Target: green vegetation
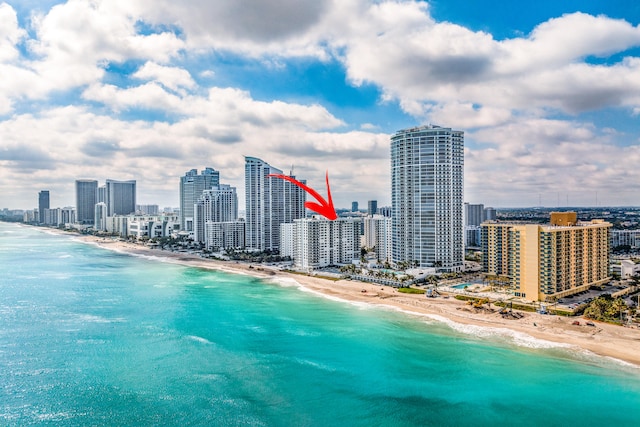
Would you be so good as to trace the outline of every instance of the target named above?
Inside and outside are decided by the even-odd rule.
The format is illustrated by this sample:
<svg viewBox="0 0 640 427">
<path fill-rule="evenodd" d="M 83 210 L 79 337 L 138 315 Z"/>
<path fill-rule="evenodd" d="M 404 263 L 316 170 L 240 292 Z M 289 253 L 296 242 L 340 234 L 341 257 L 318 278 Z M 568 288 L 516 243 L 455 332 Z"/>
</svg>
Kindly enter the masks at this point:
<svg viewBox="0 0 640 427">
<path fill-rule="evenodd" d="M 400 287 L 399 289 L 398 287 L 398 292 L 402 293 L 413 294 L 424 294 L 426 290 L 413 288 L 405 287 Z"/>
<path fill-rule="evenodd" d="M 626 311 L 628 307 L 622 298 L 612 298 L 611 295 L 605 294 L 594 299 L 584 311 L 584 316 L 591 319 L 601 321 L 613 323 L 622 323 L 622 313 Z"/>
<path fill-rule="evenodd" d="M 629 253 L 631 250 L 632 249 L 630 245 L 620 245 L 615 247 L 614 248 L 613 246 L 612 251 L 614 254 Z"/>
<path fill-rule="evenodd" d="M 230 260 L 261 263 L 270 262 L 278 262 L 289 261 L 292 259 L 287 256 L 285 257 L 281 256 L 275 251 L 267 250 L 259 252 L 254 252 L 231 249 L 226 249 L 225 251 Z"/>
</svg>

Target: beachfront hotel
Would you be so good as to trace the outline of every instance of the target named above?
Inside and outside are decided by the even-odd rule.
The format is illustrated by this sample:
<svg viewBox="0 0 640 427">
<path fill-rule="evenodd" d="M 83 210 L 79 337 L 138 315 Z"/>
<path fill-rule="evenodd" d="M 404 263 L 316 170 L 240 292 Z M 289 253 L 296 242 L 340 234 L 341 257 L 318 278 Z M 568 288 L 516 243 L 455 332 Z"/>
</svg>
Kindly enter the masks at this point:
<svg viewBox="0 0 640 427">
<path fill-rule="evenodd" d="M 280 233 L 282 242 L 280 254 L 284 256 L 290 256 L 297 268 L 311 269 L 348 264 L 359 259 L 361 254 L 360 243 L 360 230 L 362 219 L 352 217 L 329 220 L 314 214 L 314 217 L 297 219 L 290 223 L 282 224 Z"/>
<path fill-rule="evenodd" d="M 219 172 L 214 170 L 213 168 L 207 167 L 199 175 L 197 169 L 192 169 L 180 178 L 180 226 L 181 230 L 189 232 L 193 231 L 194 225 L 194 207 L 198 200 L 202 195 L 203 191 L 210 189 L 214 186 L 219 185 Z"/>
<path fill-rule="evenodd" d="M 271 250 L 280 251 L 280 225 L 284 223 L 290 223 L 305 216 L 305 202 L 306 194 L 304 190 L 285 180 L 267 176 L 271 174 L 283 174 L 282 170 L 276 168 L 260 159 L 246 156 L 245 161 L 245 189 L 246 211 L 246 247 L 257 250 Z M 307 182 L 301 179 L 302 184 Z M 296 178 L 290 174 L 291 178 Z"/>
<path fill-rule="evenodd" d="M 552 212 L 549 224 L 542 225 L 538 224 L 488 222 L 482 223 L 483 270 L 486 274 L 500 277 L 511 286 L 516 296 L 529 300 L 550 301 L 586 290 L 595 285 L 605 284 L 610 280 L 609 269 L 609 255 L 610 251 L 609 230 L 612 224 L 599 219 L 587 222 L 577 221 L 577 214 L 573 212 Z"/>
<path fill-rule="evenodd" d="M 463 156 L 464 132 L 431 125 L 401 130 L 391 137 L 392 225 L 392 240 L 393 262 L 417 262 L 420 267 L 435 267 L 438 271 L 449 272 L 463 271 L 464 261 L 463 183 Z"/>
</svg>

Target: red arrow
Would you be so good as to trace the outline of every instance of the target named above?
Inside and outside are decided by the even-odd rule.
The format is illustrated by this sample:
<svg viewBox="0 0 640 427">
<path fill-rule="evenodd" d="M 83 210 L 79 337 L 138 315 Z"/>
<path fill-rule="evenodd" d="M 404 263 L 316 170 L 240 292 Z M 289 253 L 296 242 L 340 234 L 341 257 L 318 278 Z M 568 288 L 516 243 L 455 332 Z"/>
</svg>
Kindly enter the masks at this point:
<svg viewBox="0 0 640 427">
<path fill-rule="evenodd" d="M 326 181 L 328 197 L 328 202 L 316 191 L 297 180 L 289 176 L 278 174 L 269 174 L 268 176 L 286 180 L 301 188 L 315 198 L 319 203 L 308 201 L 305 202 L 305 207 L 325 217 L 330 220 L 334 220 L 337 219 L 337 214 L 332 201 L 328 177 L 328 170 L 326 176 Z"/>
</svg>

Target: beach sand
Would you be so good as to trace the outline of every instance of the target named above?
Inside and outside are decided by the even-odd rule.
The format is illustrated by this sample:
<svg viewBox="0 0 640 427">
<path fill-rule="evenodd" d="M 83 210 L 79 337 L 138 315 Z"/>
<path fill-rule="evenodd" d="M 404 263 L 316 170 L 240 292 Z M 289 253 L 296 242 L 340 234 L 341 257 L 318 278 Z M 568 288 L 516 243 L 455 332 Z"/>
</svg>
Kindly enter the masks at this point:
<svg viewBox="0 0 640 427">
<path fill-rule="evenodd" d="M 333 280 L 276 270 L 262 265 L 231 261 L 205 260 L 196 255 L 153 249 L 142 245 L 91 236 L 78 236 L 81 241 L 95 244 L 103 248 L 130 254 L 160 257 L 164 260 L 188 266 L 250 275 L 267 280 L 296 283 L 307 290 L 331 297 L 351 302 L 357 302 L 389 307 L 416 315 L 446 322 L 461 330 L 474 326 L 485 328 L 492 328 L 495 333 L 513 337 L 519 335 L 578 349 L 586 350 L 600 356 L 610 357 L 640 367 L 640 329 L 595 322 L 595 326 L 586 326 L 586 319 L 579 317 L 567 317 L 526 312 L 521 312 L 522 318 L 504 317 L 496 311 L 476 309 L 464 302 L 451 297 L 426 298 L 424 294 L 404 294 L 391 287 L 349 280 Z M 580 321 L 580 326 L 571 324 L 576 320 Z"/>
</svg>

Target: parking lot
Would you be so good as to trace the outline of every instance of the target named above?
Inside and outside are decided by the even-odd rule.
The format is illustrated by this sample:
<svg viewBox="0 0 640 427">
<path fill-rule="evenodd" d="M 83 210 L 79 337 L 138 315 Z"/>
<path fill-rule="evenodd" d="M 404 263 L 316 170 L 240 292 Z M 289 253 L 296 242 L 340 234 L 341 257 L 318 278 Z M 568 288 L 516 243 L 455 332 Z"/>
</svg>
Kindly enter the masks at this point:
<svg viewBox="0 0 640 427">
<path fill-rule="evenodd" d="M 620 286 L 606 285 L 603 290 L 588 290 L 572 296 L 564 297 L 558 300 L 559 305 L 568 307 L 572 309 L 576 309 L 582 305 L 587 304 L 599 296 L 606 294 L 612 295 L 612 294 L 625 288 Z M 631 297 L 625 297 L 625 301 L 629 307 L 636 307 L 638 299 L 636 295 Z"/>
</svg>

